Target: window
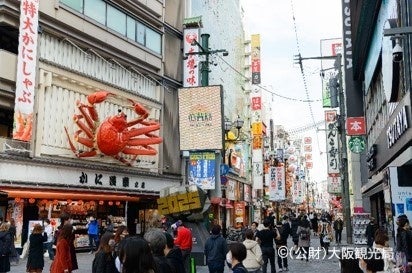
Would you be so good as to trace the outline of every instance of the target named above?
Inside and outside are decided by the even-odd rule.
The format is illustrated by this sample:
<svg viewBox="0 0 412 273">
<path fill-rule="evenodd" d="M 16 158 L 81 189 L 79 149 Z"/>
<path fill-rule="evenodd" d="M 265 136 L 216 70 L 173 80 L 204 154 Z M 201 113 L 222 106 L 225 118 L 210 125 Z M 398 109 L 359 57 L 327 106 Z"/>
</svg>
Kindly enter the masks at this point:
<svg viewBox="0 0 412 273">
<path fill-rule="evenodd" d="M 126 14 L 115 8 L 109 5 L 107 7 L 107 18 L 108 18 L 107 22 L 107 26 L 123 35 L 126 35 Z"/>
<path fill-rule="evenodd" d="M 146 47 L 147 47 L 155 52 L 160 54 L 161 52 L 161 35 L 153 30 L 149 28 L 146 28 Z"/>
<path fill-rule="evenodd" d="M 84 1 L 84 14 L 89 17 L 104 25 L 105 25 L 106 21 L 106 4 L 104 1 L 100 0 L 86 0 L 88 1 Z"/>
<path fill-rule="evenodd" d="M 79 12 L 83 13 L 83 0 L 61 0 L 62 3 L 75 10 Z"/>
<path fill-rule="evenodd" d="M 142 24 L 137 22 L 137 35 L 136 42 L 141 43 L 139 44 L 145 45 L 145 26 Z"/>
<path fill-rule="evenodd" d="M 128 16 L 127 19 L 127 37 L 133 40 L 134 42 L 136 39 L 136 21 L 132 18 Z"/>
</svg>

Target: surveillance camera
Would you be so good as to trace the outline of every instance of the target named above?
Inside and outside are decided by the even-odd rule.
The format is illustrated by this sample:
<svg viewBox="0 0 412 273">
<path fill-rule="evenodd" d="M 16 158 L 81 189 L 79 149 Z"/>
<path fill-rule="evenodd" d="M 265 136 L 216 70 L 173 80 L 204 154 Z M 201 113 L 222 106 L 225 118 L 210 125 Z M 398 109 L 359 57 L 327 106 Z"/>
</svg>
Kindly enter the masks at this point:
<svg viewBox="0 0 412 273">
<path fill-rule="evenodd" d="M 398 44 L 400 43 L 396 43 L 393 49 L 393 53 L 392 51 L 393 56 L 393 60 L 394 62 L 398 62 L 402 61 L 403 57 L 403 48 Z"/>
</svg>

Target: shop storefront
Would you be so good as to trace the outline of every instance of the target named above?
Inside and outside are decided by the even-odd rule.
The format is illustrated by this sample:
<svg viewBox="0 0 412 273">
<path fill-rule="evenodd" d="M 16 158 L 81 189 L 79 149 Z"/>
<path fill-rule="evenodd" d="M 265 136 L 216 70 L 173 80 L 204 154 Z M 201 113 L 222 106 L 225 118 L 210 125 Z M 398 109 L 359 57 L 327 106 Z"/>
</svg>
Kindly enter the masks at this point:
<svg viewBox="0 0 412 273">
<path fill-rule="evenodd" d="M 46 219 L 50 219 L 53 227 L 56 228 L 60 223 L 59 215 L 63 212 L 69 213 L 73 219 L 76 237 L 75 246 L 79 248 L 88 247 L 88 241 L 86 225 L 86 217 L 92 215 L 98 219 L 102 232 L 105 228 L 109 218 L 116 228 L 121 225 L 126 225 L 131 234 L 141 234 L 151 227 L 157 226 L 160 222 L 160 216 L 157 212 L 157 206 L 156 201 L 159 196 L 159 191 L 172 182 L 179 183 L 172 178 L 164 177 L 160 178 L 146 174 L 110 172 L 97 168 L 92 169 L 88 166 L 81 169 L 65 166 L 58 167 L 45 164 L 39 160 L 35 160 L 37 164 L 10 160 L 1 162 L 0 169 L 2 176 L 0 183 L 0 191 L 4 193 L 0 199 L 0 208 L 5 220 L 15 219 L 17 231 L 17 239 L 16 246 L 21 247 L 27 239 L 31 227 L 36 223 L 42 223 Z"/>
</svg>

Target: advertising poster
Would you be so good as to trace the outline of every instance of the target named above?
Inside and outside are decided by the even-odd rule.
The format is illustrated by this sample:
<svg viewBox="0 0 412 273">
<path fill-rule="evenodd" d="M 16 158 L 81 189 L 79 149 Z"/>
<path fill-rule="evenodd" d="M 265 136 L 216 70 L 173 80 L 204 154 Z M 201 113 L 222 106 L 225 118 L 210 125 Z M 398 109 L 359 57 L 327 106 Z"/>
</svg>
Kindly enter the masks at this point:
<svg viewBox="0 0 412 273">
<path fill-rule="evenodd" d="M 189 175 L 188 179 L 190 184 L 194 184 L 200 187 L 201 189 L 206 190 L 211 189 L 215 189 L 216 178 L 215 173 L 216 159 L 216 155 L 213 150 L 212 152 L 190 152 L 189 159 L 190 162 L 189 167 Z"/>
</svg>

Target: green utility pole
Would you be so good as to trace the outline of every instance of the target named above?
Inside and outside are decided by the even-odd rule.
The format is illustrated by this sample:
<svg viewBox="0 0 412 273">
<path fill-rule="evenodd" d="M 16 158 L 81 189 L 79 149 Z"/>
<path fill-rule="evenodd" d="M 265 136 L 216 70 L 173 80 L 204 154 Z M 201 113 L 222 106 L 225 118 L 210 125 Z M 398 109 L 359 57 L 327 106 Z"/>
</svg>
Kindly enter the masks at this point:
<svg viewBox="0 0 412 273">
<path fill-rule="evenodd" d="M 201 39 L 202 44 L 201 44 L 196 40 L 195 39 L 192 43 L 193 45 L 197 45 L 199 47 L 200 51 L 186 53 L 186 56 L 191 55 L 204 55 L 205 57 L 205 61 L 203 61 L 202 60 L 200 69 L 201 73 L 201 85 L 204 86 L 208 86 L 209 84 L 209 71 L 210 73 L 209 64 L 209 56 L 213 54 L 222 53 L 223 53 L 223 56 L 228 56 L 228 51 L 224 49 L 214 50 L 210 50 L 209 47 L 209 41 L 210 35 L 206 33 L 203 34 L 201 34 Z"/>
<path fill-rule="evenodd" d="M 342 197 L 344 204 L 344 215 L 347 237 L 347 243 L 352 245 L 352 225 L 351 220 L 350 199 L 347 156 L 346 129 L 345 125 L 346 119 L 346 110 L 344 94 L 343 86 L 342 63 L 342 55 L 338 54 L 335 56 L 328 56 L 310 57 L 302 58 L 300 54 L 296 56 L 295 60 L 302 68 L 302 60 L 315 60 L 330 59 L 335 60 L 335 67 L 338 71 L 339 89 L 339 105 L 340 115 L 339 119 L 341 142 L 341 154 L 340 152 L 341 168 Z"/>
</svg>

